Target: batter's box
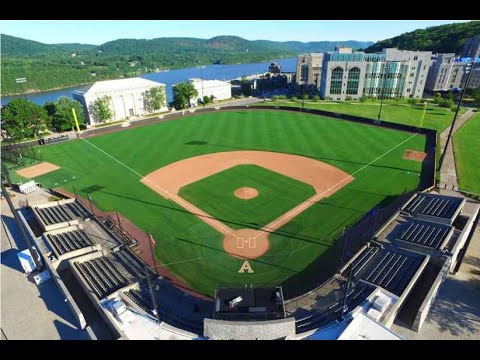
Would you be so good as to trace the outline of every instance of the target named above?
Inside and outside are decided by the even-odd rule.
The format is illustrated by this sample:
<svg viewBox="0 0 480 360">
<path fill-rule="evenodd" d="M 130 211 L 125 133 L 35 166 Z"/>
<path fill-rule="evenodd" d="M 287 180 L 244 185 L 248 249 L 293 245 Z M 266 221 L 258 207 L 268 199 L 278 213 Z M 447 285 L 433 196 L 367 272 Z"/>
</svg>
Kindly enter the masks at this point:
<svg viewBox="0 0 480 360">
<path fill-rule="evenodd" d="M 246 238 L 239 238 L 241 237 L 237 238 L 237 248 L 244 248 L 245 244 L 248 240 L 244 239 Z"/>
<path fill-rule="evenodd" d="M 248 242 L 249 244 L 249 248 L 256 248 L 256 239 L 254 236 L 253 238 L 249 238 Z"/>
</svg>

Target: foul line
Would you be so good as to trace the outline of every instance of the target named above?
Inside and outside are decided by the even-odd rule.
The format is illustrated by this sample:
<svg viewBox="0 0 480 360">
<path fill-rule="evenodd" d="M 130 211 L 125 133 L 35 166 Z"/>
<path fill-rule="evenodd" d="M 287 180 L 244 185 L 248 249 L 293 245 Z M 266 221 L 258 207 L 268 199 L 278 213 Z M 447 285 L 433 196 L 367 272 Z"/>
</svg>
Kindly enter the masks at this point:
<svg viewBox="0 0 480 360">
<path fill-rule="evenodd" d="M 203 257 L 197 257 L 199 258 L 195 258 L 184 260 L 178 261 L 169 263 L 161 264 L 154 266 L 155 268 L 158 267 L 164 267 L 164 266 L 176 264 L 186 262 L 193 261 L 201 259 L 203 259 Z"/>
<path fill-rule="evenodd" d="M 126 168 L 138 176 L 143 179 L 154 187 L 160 190 L 165 193 L 170 197 L 175 199 L 176 201 L 185 205 L 184 208 L 187 208 L 190 204 L 178 196 L 174 194 L 170 194 L 167 190 L 160 186 L 155 183 L 146 177 L 145 177 L 132 168 L 127 165 L 114 157 L 100 148 L 90 142 L 84 138 L 80 137 L 81 139 L 89 144 L 118 163 Z M 207 214 L 209 219 L 216 222 L 219 227 L 223 228 L 224 231 L 237 238 L 239 237 L 232 233 L 228 227 L 220 222 L 215 220 Z M 197 216 L 202 214 L 196 214 L 189 212 L 193 215 Z"/>
<path fill-rule="evenodd" d="M 343 179 L 338 182 L 321 193 L 311 198 L 311 200 L 305 202 L 298 207 L 298 209 L 303 208 L 307 206 L 312 206 L 311 202 L 315 199 L 322 196 L 326 193 L 339 185 L 348 179 L 366 168 L 378 160 L 394 150 L 408 141 L 419 134 L 419 132 L 417 132 L 394 147 L 386 152 L 382 154 L 370 162 Z M 270 229 L 280 222 L 284 220 L 284 217 L 280 217 L 274 224 L 270 225 Z M 263 233 L 268 232 L 267 228 L 263 228 L 255 237 L 255 239 Z M 294 217 L 298 215 L 297 213 Z"/>
</svg>

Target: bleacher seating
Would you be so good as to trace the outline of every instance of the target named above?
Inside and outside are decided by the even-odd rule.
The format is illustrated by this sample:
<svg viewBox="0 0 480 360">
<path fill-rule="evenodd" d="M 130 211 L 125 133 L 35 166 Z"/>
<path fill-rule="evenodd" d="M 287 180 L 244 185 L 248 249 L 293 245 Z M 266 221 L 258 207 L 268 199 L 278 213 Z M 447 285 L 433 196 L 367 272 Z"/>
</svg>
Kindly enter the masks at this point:
<svg viewBox="0 0 480 360">
<path fill-rule="evenodd" d="M 68 135 L 59 135 L 57 136 L 39 140 L 40 145 L 44 145 L 49 144 L 56 143 L 64 141 L 66 141 L 70 138 L 69 137 Z"/>
<path fill-rule="evenodd" d="M 436 249 L 438 249 L 449 232 L 451 227 L 444 225 L 429 222 L 425 222 L 411 218 L 406 224 L 402 225 L 401 233 L 398 239 Z"/>
<path fill-rule="evenodd" d="M 101 299 L 119 289 L 125 286 L 130 282 L 128 278 L 120 268 L 109 257 L 104 256 L 81 263 L 75 262 L 75 266 L 85 280 L 96 294 L 99 299 Z"/>
<path fill-rule="evenodd" d="M 460 198 L 446 196 L 431 194 L 424 194 L 420 193 L 405 207 L 405 211 L 411 214 L 420 214 L 434 217 L 447 218 L 451 218 L 463 200 Z"/>
<path fill-rule="evenodd" d="M 61 255 L 68 252 L 90 246 L 94 246 L 94 241 L 90 237 L 84 230 L 75 230 L 56 234 L 45 234 L 50 243 L 55 249 L 57 253 Z"/>
<path fill-rule="evenodd" d="M 50 225 L 70 221 L 75 219 L 72 214 L 66 211 L 64 207 L 60 205 L 48 207 L 42 208 L 37 208 L 38 213 L 46 225 Z"/>
<path fill-rule="evenodd" d="M 104 224 L 115 236 L 118 239 L 125 245 L 129 247 L 133 247 L 138 245 L 138 241 L 135 238 L 119 227 L 117 223 L 109 216 L 106 217 L 101 219 Z"/>
<path fill-rule="evenodd" d="M 121 250 L 112 254 L 118 262 L 119 261 L 132 276 L 140 278 L 145 278 L 146 274 L 147 270 L 151 276 L 153 272 L 143 263 L 136 256 L 132 256 L 129 252 L 125 250 Z"/>
<path fill-rule="evenodd" d="M 341 299 L 332 303 L 326 310 L 314 313 L 308 316 L 296 320 L 297 333 L 308 331 L 312 329 L 320 327 L 338 318 L 342 315 L 343 303 L 343 297 Z M 372 292 L 373 288 L 362 283 L 358 283 L 355 287 L 350 289 L 347 295 L 346 304 L 347 308 L 346 313 L 347 313 L 353 310 L 365 300 Z"/>
<path fill-rule="evenodd" d="M 421 264 L 423 257 L 403 254 L 381 248 L 377 246 L 372 246 L 365 249 L 352 264 L 353 278 L 362 279 L 381 287 L 399 296 L 400 296 Z"/>
</svg>

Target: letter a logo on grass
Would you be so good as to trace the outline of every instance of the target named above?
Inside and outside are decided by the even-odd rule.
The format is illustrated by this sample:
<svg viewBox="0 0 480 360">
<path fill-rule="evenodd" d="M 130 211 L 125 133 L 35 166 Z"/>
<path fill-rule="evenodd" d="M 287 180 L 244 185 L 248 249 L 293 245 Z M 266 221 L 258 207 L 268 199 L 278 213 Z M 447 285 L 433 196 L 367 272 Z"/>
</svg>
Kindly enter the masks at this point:
<svg viewBox="0 0 480 360">
<path fill-rule="evenodd" d="M 254 273 L 254 272 L 249 262 L 245 260 L 242 265 L 239 271 L 237 272 L 241 273 L 245 273 L 246 270 L 249 273 Z"/>
</svg>

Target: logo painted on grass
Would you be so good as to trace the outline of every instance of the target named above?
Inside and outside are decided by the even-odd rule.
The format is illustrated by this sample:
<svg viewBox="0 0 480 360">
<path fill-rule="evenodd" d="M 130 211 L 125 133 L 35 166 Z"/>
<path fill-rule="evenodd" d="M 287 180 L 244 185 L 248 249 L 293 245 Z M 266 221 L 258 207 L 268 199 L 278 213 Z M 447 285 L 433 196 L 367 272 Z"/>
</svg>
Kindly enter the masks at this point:
<svg viewBox="0 0 480 360">
<path fill-rule="evenodd" d="M 254 273 L 254 271 L 251 266 L 249 262 L 250 261 L 245 260 L 242 265 L 239 271 L 237 272 L 241 273 L 245 273 L 246 270 L 247 272 L 248 273 Z"/>
</svg>

